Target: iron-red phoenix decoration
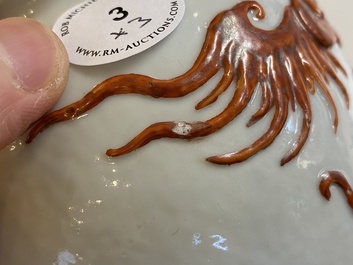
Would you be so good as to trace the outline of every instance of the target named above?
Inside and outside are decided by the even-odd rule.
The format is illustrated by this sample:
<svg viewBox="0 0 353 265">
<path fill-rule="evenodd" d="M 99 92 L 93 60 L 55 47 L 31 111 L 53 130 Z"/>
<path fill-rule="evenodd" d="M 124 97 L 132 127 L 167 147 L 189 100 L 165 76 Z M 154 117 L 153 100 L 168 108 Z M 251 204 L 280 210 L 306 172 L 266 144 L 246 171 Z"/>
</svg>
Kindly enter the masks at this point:
<svg viewBox="0 0 353 265">
<path fill-rule="evenodd" d="M 257 89 L 261 89 L 262 100 L 257 111 L 248 122 L 247 127 L 252 125 L 274 109 L 273 117 L 268 129 L 263 135 L 247 147 L 241 150 L 207 158 L 208 161 L 219 164 L 231 164 L 243 161 L 269 146 L 281 131 L 287 119 L 289 109 L 295 110 L 299 106 L 303 113 L 301 132 L 291 148 L 281 161 L 282 166 L 298 155 L 309 135 L 312 116 L 310 97 L 318 88 L 325 95 L 332 108 L 333 114 L 333 127 L 336 132 L 338 121 L 337 109 L 328 87 L 330 77 L 342 92 L 348 107 L 349 100 L 346 88 L 337 75 L 338 70 L 346 74 L 342 66 L 330 51 L 331 46 L 339 42 L 336 34 L 327 22 L 314 0 L 291 0 L 290 4 L 285 8 L 282 22 L 273 30 L 265 30 L 254 27 L 247 15 L 251 10 L 259 20 L 266 16 L 263 7 L 255 1 L 240 2 L 231 9 L 220 13 L 210 23 L 204 44 L 194 65 L 185 74 L 169 80 L 160 80 L 147 76 L 135 74 L 116 75 L 99 84 L 81 100 L 46 115 L 31 129 L 27 139 L 28 144 L 42 131 L 55 123 L 76 118 L 92 108 L 111 95 L 133 93 L 155 97 L 170 98 L 182 97 L 198 89 L 220 71 L 223 71 L 223 76 L 212 92 L 198 103 L 195 108 L 199 110 L 213 103 L 231 84 L 235 85 L 234 93 L 229 103 L 223 111 L 209 120 L 196 122 L 161 122 L 150 125 L 123 147 L 106 151 L 108 156 L 119 156 L 140 148 L 153 140 L 165 137 L 187 139 L 210 135 L 229 123 L 246 108 Z"/>
</svg>

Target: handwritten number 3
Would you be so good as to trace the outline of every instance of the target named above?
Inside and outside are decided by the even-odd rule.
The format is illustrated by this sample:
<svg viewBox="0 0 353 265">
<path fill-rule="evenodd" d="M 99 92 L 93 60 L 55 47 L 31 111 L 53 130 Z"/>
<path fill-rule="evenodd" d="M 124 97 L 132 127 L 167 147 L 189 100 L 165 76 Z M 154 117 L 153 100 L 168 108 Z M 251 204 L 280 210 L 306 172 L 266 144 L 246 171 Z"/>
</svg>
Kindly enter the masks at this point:
<svg viewBox="0 0 353 265">
<path fill-rule="evenodd" d="M 128 15 L 129 14 L 128 11 L 124 10 L 122 7 L 118 7 L 113 9 L 109 12 L 109 16 L 110 15 L 114 14 L 118 16 L 112 19 L 115 21 L 119 21 L 125 19 Z"/>
</svg>

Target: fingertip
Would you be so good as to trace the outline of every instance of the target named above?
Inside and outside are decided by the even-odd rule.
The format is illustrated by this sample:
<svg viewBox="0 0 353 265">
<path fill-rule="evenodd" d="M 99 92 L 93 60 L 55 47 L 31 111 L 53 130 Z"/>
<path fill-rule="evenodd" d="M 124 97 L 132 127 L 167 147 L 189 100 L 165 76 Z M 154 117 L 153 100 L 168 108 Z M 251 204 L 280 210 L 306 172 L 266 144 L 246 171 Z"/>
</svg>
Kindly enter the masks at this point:
<svg viewBox="0 0 353 265">
<path fill-rule="evenodd" d="M 9 19 L 0 20 L 0 125 L 0 149 L 5 147 L 20 135 L 35 121 L 50 109 L 57 101 L 61 95 L 67 83 L 69 70 L 69 63 L 67 54 L 65 49 L 58 37 L 47 28 L 35 20 L 23 18 L 11 18 Z"/>
</svg>

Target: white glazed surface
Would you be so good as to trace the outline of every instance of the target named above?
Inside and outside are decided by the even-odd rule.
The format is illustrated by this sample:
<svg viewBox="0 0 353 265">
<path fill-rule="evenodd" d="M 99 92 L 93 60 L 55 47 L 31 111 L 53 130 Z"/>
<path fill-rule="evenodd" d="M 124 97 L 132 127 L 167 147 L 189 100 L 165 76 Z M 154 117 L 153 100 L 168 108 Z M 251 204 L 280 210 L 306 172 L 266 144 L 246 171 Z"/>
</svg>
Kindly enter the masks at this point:
<svg viewBox="0 0 353 265">
<path fill-rule="evenodd" d="M 342 97 L 334 85 L 330 88 L 339 109 L 340 120 L 337 135 L 333 135 L 331 118 L 323 98 L 318 94 L 312 98 L 313 118 L 312 130 L 307 143 L 298 157 L 283 167 L 279 166 L 280 159 L 287 151 L 297 132 L 300 113 L 293 114 L 283 131 L 270 147 L 243 163 L 230 166 L 215 166 L 203 160 L 209 156 L 239 149 L 251 143 L 268 127 L 271 116 L 250 128 L 246 128 L 245 124 L 258 105 L 256 102 L 222 130 L 206 138 L 187 141 L 164 139 L 156 141 L 126 156 L 110 159 L 105 156 L 106 149 L 124 144 L 149 124 L 166 120 L 204 120 L 219 113 L 226 105 L 231 94 L 231 89 L 211 107 L 200 111 L 194 111 L 194 105 L 210 91 L 218 80 L 215 79 L 189 96 L 181 99 L 154 99 L 136 95 L 124 95 L 110 98 L 78 120 L 55 125 L 38 136 L 32 144 L 24 145 L 22 137 L 0 153 L 0 264 L 12 265 L 33 264 L 39 265 L 60 264 L 105 265 L 126 264 L 130 265 L 151 264 L 161 265 L 250 264 L 292 265 L 303 264 L 353 264 L 353 214 L 340 190 L 333 186 L 331 202 L 327 202 L 318 191 L 319 175 L 323 170 L 339 169 L 353 177 L 353 112 L 345 109 Z M 55 108 L 62 107 L 80 98 L 99 82 L 116 74 L 135 72 L 165 79 L 181 74 L 191 66 L 200 49 L 208 23 L 217 13 L 234 5 L 237 1 L 232 0 L 212 1 L 186 0 L 186 14 L 178 29 L 162 42 L 145 52 L 117 63 L 96 67 L 84 67 L 72 66 L 68 88 Z M 79 1 L 13 1 L 9 4 L 0 0 L 0 17 L 26 14 L 52 26 L 58 16 Z M 320 0 L 321 6 L 326 12 L 328 18 L 338 30 L 344 47 L 349 47 L 353 42 L 350 38 L 348 10 L 353 8 L 353 2 L 346 0 L 336 7 L 334 1 Z M 280 14 L 279 6 L 288 2 L 276 0 L 272 14 Z M 351 103 L 353 107 L 352 78 L 344 82 L 350 89 Z M 343 48 L 349 63 L 353 61 L 353 53 Z"/>
</svg>

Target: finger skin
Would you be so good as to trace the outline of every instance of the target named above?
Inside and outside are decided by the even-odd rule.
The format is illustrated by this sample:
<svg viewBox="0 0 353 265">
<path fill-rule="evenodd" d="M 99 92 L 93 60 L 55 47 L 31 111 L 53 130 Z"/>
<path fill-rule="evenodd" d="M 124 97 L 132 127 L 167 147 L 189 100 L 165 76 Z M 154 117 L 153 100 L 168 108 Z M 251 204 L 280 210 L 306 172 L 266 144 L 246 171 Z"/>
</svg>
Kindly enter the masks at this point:
<svg viewBox="0 0 353 265">
<path fill-rule="evenodd" d="M 63 45 L 56 35 L 44 26 L 35 20 L 24 18 L 10 18 L 8 19 L 0 20 L 0 149 L 4 148 L 13 141 L 20 135 L 35 121 L 49 110 L 57 101 L 60 97 L 67 83 L 69 70 L 69 63 L 67 54 Z"/>
</svg>

